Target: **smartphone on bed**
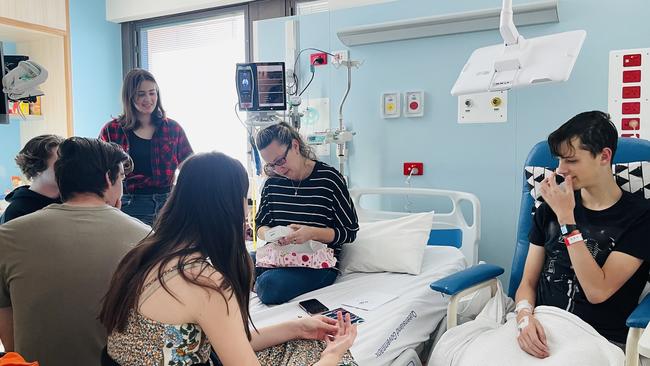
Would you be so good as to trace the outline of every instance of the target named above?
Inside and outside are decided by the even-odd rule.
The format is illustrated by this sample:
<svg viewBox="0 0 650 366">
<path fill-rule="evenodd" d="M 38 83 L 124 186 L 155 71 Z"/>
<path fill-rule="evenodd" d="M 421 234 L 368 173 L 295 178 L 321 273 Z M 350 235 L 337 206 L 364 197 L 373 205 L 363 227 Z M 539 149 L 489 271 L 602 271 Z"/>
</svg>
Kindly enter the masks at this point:
<svg viewBox="0 0 650 366">
<path fill-rule="evenodd" d="M 342 314 L 345 318 L 345 315 L 349 313 L 350 315 L 352 325 L 353 324 L 358 324 L 363 323 L 366 321 L 364 319 L 357 315 L 343 308 L 335 308 L 337 309 L 330 310 L 322 314 L 322 315 L 333 319 L 337 319 L 337 312 L 342 312 Z"/>
<path fill-rule="evenodd" d="M 329 310 L 327 307 L 317 300 L 315 299 L 310 299 L 302 301 L 299 302 L 299 306 L 306 312 L 312 315 L 319 314 L 325 312 Z"/>
</svg>

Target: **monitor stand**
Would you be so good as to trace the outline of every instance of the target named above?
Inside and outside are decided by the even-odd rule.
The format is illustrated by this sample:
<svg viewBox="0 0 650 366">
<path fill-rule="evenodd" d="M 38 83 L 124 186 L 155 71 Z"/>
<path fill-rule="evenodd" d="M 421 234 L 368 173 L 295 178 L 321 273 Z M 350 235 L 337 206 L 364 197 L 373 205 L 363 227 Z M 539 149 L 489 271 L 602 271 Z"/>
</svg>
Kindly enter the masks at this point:
<svg viewBox="0 0 650 366">
<path fill-rule="evenodd" d="M 274 112 L 248 112 L 248 117 L 245 122 L 247 126 L 258 127 L 265 127 L 282 122 L 282 119 Z"/>
</svg>

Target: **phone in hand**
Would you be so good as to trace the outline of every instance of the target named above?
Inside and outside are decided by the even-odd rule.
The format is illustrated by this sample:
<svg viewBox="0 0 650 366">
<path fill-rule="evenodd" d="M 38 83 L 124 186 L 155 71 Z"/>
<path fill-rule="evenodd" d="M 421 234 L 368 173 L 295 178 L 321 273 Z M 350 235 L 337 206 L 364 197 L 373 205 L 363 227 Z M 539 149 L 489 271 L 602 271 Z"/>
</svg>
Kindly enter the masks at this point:
<svg viewBox="0 0 650 366">
<path fill-rule="evenodd" d="M 304 300 L 299 302 L 299 306 L 306 312 L 312 315 L 319 314 L 325 312 L 329 310 L 327 307 L 317 300 L 315 299 L 307 299 L 309 300 Z"/>
<path fill-rule="evenodd" d="M 364 323 L 365 321 L 366 320 L 357 315 L 343 308 L 335 308 L 337 309 L 330 310 L 322 314 L 322 315 L 333 319 L 337 319 L 337 313 L 340 311 L 342 314 L 344 318 L 346 314 L 350 314 L 351 322 L 351 324 L 357 324 Z"/>
</svg>

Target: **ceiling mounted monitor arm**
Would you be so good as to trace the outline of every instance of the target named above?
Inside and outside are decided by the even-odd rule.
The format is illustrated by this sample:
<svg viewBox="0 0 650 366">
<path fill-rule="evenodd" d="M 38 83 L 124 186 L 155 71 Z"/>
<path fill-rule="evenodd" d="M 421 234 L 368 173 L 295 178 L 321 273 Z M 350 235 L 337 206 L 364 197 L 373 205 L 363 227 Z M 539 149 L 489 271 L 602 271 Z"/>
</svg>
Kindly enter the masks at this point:
<svg viewBox="0 0 650 366">
<path fill-rule="evenodd" d="M 514 23 L 513 15 L 512 0 L 503 0 L 502 10 L 500 16 L 500 24 L 499 29 L 502 37 L 506 46 L 514 45 L 519 43 L 520 39 L 523 40 L 523 38 L 518 32 Z"/>
<path fill-rule="evenodd" d="M 504 42 L 504 53 L 494 60 L 494 70 L 491 80 L 489 84 L 488 91 L 494 91 L 507 90 L 511 88 L 518 75 L 520 69 L 523 67 L 522 52 L 526 45 L 526 40 L 519 34 L 514 23 L 513 16 L 512 0 L 503 0 L 503 4 L 500 16 L 500 25 L 499 30 Z"/>
</svg>

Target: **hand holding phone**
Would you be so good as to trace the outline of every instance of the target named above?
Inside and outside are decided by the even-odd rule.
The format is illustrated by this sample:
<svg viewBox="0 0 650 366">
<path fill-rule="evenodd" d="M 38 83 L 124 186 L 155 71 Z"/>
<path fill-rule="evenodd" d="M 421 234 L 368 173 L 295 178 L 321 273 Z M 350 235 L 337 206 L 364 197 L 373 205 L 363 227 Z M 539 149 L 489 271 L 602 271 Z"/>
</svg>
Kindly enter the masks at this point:
<svg viewBox="0 0 650 366">
<path fill-rule="evenodd" d="M 357 326 L 351 323 L 351 316 L 349 312 L 346 316 L 337 317 L 336 323 L 338 324 L 336 335 L 330 335 L 324 339 L 327 345 L 321 354 L 321 358 L 325 358 L 329 355 L 333 355 L 334 358 L 340 360 L 353 344 L 357 334 Z"/>
</svg>

